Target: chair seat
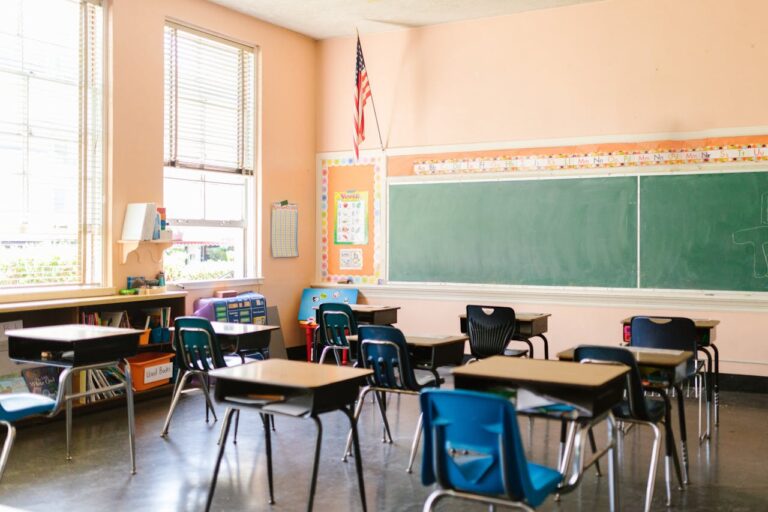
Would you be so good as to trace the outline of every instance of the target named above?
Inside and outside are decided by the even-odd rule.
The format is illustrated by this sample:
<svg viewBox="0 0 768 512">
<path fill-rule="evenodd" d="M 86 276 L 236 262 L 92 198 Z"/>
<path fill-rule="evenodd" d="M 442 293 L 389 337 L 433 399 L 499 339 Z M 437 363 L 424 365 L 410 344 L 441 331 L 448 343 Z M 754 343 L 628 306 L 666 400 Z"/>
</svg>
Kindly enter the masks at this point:
<svg viewBox="0 0 768 512">
<path fill-rule="evenodd" d="M 528 351 L 527 349 L 517 349 L 505 348 L 504 352 L 504 356 L 511 357 L 522 357 L 527 355 Z"/>
<path fill-rule="evenodd" d="M 656 423 L 662 420 L 665 414 L 665 405 L 663 401 L 650 399 L 646 397 L 645 400 L 645 404 L 648 415 L 647 421 L 650 421 Z M 626 400 L 614 408 L 613 411 L 614 415 L 619 419 L 638 419 L 631 415 L 630 410 L 629 403 Z"/>
<path fill-rule="evenodd" d="M 533 487 L 533 491 L 532 495 L 527 496 L 527 501 L 531 506 L 536 507 L 542 503 L 546 499 L 548 495 L 554 492 L 562 479 L 562 474 L 551 468 L 530 462 L 527 463 L 531 482 Z"/>
<path fill-rule="evenodd" d="M 44 395 L 28 393 L 16 393 L 12 394 L 0 394 L 0 420 L 12 422 L 28 416 L 47 413 L 53 410 L 55 406 L 55 400 Z"/>
<path fill-rule="evenodd" d="M 225 355 L 223 357 L 227 367 L 237 366 L 260 360 L 261 359 L 256 359 L 246 356 L 244 363 L 239 355 Z"/>
<path fill-rule="evenodd" d="M 428 371 L 420 369 L 414 369 L 414 375 L 416 382 L 420 388 L 429 387 L 439 387 L 443 382 L 442 378 L 436 381 L 435 375 Z"/>
</svg>

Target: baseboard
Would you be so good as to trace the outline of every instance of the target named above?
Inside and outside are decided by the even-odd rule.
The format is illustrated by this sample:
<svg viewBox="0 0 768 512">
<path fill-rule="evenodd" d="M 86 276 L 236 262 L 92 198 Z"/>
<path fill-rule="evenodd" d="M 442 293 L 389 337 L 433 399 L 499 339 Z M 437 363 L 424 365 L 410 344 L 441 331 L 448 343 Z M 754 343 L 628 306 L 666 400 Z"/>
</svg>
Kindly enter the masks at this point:
<svg viewBox="0 0 768 512">
<path fill-rule="evenodd" d="M 719 389 L 722 391 L 736 391 L 754 393 L 761 393 L 768 394 L 768 377 L 760 376 L 743 375 L 733 374 L 725 374 L 721 373 L 719 379 Z"/>
</svg>

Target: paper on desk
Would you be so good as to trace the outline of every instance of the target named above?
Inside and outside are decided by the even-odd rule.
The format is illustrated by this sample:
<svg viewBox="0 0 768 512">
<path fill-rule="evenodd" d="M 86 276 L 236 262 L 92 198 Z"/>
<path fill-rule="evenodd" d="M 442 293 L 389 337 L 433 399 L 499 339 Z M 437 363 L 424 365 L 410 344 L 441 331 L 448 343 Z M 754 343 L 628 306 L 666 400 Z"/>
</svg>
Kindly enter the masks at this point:
<svg viewBox="0 0 768 512">
<path fill-rule="evenodd" d="M 517 410 L 520 411 L 533 410 L 554 405 L 559 403 L 525 389 L 518 389 L 515 404 Z"/>
</svg>

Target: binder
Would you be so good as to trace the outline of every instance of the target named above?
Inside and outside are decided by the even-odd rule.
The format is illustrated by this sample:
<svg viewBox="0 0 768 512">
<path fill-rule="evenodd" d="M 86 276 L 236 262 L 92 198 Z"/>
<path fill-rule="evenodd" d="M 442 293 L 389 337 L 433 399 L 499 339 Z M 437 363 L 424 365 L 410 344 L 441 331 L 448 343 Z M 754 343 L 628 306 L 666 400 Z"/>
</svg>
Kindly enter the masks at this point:
<svg viewBox="0 0 768 512">
<path fill-rule="evenodd" d="M 157 213 L 155 203 L 130 203 L 126 206 L 126 210 L 121 240 L 152 240 L 155 220 Z"/>
</svg>

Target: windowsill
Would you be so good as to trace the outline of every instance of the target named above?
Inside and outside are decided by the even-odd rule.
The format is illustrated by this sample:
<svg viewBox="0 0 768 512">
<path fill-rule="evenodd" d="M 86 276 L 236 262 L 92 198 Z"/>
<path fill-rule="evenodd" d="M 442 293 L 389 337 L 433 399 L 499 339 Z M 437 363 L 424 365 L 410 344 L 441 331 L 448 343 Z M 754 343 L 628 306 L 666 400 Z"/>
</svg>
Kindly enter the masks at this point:
<svg viewBox="0 0 768 512">
<path fill-rule="evenodd" d="M 264 278 L 262 277 L 255 278 L 221 279 L 215 280 L 176 282 L 168 283 L 169 289 L 186 290 L 198 290 L 219 288 L 251 286 L 259 286 L 263 284 Z"/>
<path fill-rule="evenodd" d="M 98 286 L 77 286 L 55 287 L 39 287 L 26 289 L 22 288 L 11 288 L 0 291 L 0 303 L 8 303 L 41 300 L 69 299 L 85 297 L 93 297 L 113 295 L 116 294 L 115 288 Z"/>
</svg>

